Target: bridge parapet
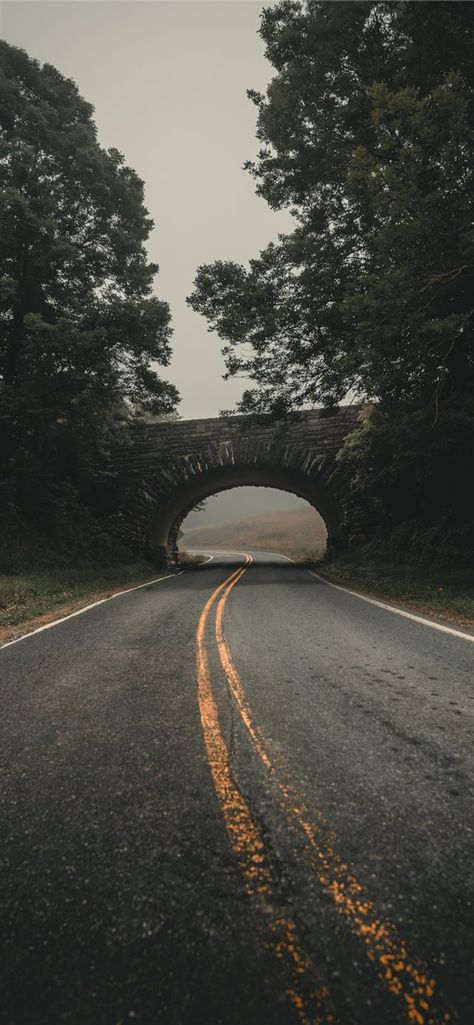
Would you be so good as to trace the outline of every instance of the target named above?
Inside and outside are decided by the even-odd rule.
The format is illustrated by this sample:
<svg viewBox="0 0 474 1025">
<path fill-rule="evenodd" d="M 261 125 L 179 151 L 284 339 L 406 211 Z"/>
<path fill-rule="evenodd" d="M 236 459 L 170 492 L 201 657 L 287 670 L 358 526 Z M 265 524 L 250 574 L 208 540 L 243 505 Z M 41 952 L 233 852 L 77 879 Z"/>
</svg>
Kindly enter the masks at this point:
<svg viewBox="0 0 474 1025">
<path fill-rule="evenodd" d="M 305 411 L 279 422 L 265 415 L 255 418 L 242 416 L 169 422 L 150 422 L 135 427 L 130 447 L 116 454 L 113 464 L 125 506 L 134 521 L 136 536 L 153 551 L 158 561 L 167 562 L 177 557 L 176 538 L 181 521 L 198 502 L 211 494 L 236 486 L 249 484 L 280 488 L 305 498 L 323 515 L 331 542 L 335 539 L 346 514 L 344 486 L 337 458 L 345 438 L 357 427 L 361 406 L 343 406 L 329 414 L 319 410 Z"/>
</svg>

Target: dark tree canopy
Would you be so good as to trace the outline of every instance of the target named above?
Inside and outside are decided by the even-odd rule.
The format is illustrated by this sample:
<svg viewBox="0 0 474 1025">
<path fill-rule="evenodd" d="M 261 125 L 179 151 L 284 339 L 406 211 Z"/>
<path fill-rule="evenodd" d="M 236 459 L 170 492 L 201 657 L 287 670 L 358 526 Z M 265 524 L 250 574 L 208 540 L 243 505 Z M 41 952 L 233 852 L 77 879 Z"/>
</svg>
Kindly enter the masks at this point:
<svg viewBox="0 0 474 1025">
<path fill-rule="evenodd" d="M 370 399 L 408 403 L 438 419 L 440 401 L 455 401 L 473 390 L 474 52 L 474 4 L 450 2 L 322 2 L 282 0 L 262 14 L 261 34 L 275 73 L 265 95 L 250 92 L 258 113 L 257 132 L 261 145 L 257 162 L 247 165 L 260 193 L 274 209 L 288 207 L 295 217 L 295 230 L 251 260 L 248 269 L 225 260 L 199 268 L 189 301 L 223 340 L 228 374 L 249 377 L 254 386 L 244 393 L 241 410 L 280 410 L 320 402 L 331 405 L 349 392 Z"/>
<path fill-rule="evenodd" d="M 0 410 L 2 475 L 20 502 L 22 487 L 30 501 L 33 486 L 40 491 L 69 479 L 75 488 L 89 472 L 120 419 L 142 412 L 169 413 L 177 401 L 176 389 L 159 378 L 152 364 L 166 365 L 170 358 L 170 315 L 168 305 L 151 293 L 157 266 L 148 262 L 145 245 L 153 225 L 144 206 L 144 185 L 117 150 L 99 146 L 92 107 L 82 99 L 75 85 L 51 66 L 30 59 L 25 52 L 0 41 Z"/>
</svg>

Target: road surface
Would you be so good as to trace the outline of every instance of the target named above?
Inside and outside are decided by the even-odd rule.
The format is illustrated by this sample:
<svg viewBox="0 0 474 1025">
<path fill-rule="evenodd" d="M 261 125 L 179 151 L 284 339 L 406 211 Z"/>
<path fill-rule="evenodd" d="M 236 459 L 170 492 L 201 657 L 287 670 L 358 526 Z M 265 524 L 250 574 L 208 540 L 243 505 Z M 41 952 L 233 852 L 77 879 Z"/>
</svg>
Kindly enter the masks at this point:
<svg viewBox="0 0 474 1025">
<path fill-rule="evenodd" d="M 2 908 L 1 1025 L 386 1025 L 473 1024 L 474 850 L 472 803 L 474 690 L 472 634 L 436 629 L 327 584 L 282 557 L 220 554 L 203 566 L 120 596 L 0 650 L 2 713 L 0 753 L 2 762 L 0 903 Z"/>
</svg>

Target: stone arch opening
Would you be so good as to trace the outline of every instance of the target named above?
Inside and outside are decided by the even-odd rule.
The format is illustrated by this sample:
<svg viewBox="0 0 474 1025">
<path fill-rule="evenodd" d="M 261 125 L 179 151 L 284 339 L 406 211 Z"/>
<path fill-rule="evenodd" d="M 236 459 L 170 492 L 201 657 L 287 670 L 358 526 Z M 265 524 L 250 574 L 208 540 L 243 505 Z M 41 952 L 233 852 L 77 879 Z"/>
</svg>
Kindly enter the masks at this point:
<svg viewBox="0 0 474 1025">
<path fill-rule="evenodd" d="M 338 498 L 323 479 L 308 475 L 302 471 L 287 466 L 254 462 L 248 463 L 220 465 L 187 477 L 174 488 L 151 520 L 148 533 L 149 548 L 157 560 L 170 564 L 179 562 L 178 535 L 181 524 L 191 510 L 201 501 L 220 492 L 242 486 L 268 487 L 288 492 L 306 500 L 321 516 L 326 526 L 329 548 L 335 543 L 344 514 L 344 510 Z"/>
<path fill-rule="evenodd" d="M 289 492 L 274 488 L 251 485 L 244 485 L 225 490 L 209 497 L 205 502 L 192 509 L 182 521 L 178 541 L 180 562 L 190 554 L 205 550 L 241 551 L 254 549 L 269 554 L 273 552 L 298 559 L 306 557 L 320 558 L 324 555 L 327 545 L 327 529 L 318 511 L 304 499 Z"/>
</svg>

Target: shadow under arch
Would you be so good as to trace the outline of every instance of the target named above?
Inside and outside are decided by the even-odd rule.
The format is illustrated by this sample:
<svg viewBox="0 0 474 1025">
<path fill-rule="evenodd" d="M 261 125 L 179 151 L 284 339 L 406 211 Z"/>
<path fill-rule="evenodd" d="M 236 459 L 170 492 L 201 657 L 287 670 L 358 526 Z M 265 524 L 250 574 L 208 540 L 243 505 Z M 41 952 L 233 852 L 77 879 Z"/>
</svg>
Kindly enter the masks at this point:
<svg viewBox="0 0 474 1025">
<path fill-rule="evenodd" d="M 273 488 L 291 493 L 306 500 L 320 515 L 325 523 L 328 537 L 328 548 L 333 546 L 344 518 L 344 507 L 326 482 L 316 476 L 310 476 L 302 471 L 285 465 L 253 463 L 234 463 L 210 468 L 179 483 L 169 496 L 150 523 L 148 537 L 148 544 L 155 557 L 167 563 L 179 564 L 178 533 L 181 523 L 199 502 L 222 491 L 243 486 L 259 486 Z"/>
</svg>

